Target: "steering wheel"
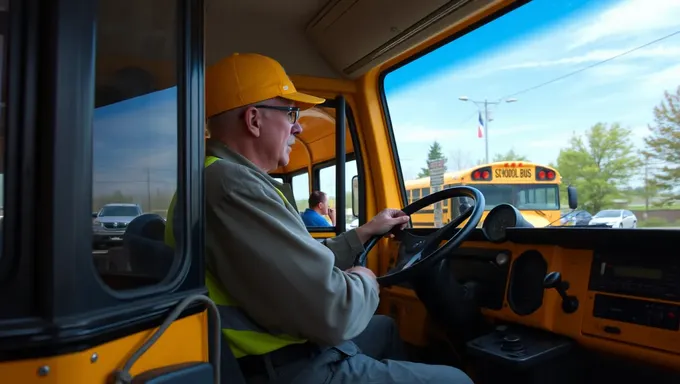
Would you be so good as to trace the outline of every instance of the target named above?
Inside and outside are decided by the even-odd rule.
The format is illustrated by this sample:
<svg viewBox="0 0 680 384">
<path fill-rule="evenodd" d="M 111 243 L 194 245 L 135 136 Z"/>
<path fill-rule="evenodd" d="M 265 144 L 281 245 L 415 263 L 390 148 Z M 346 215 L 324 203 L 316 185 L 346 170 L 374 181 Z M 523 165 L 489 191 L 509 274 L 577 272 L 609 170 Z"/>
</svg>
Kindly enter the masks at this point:
<svg viewBox="0 0 680 384">
<path fill-rule="evenodd" d="M 395 233 L 395 238 L 400 241 L 396 267 L 386 274 L 377 278 L 378 283 L 384 286 L 388 286 L 404 282 L 421 271 L 441 260 L 464 242 L 476 227 L 481 219 L 484 211 L 485 203 L 484 197 L 480 191 L 472 187 L 466 186 L 458 186 L 436 192 L 414 202 L 402 209 L 405 214 L 410 215 L 426 207 L 443 200 L 455 197 L 468 197 L 474 199 L 474 206 L 470 208 L 444 226 L 426 236 L 415 235 L 402 230 Z M 354 266 L 365 266 L 367 255 L 385 234 L 372 237 L 365 245 L 365 250 L 356 257 Z M 459 230 L 455 230 L 467 217 L 471 219 Z M 440 245 L 443 240 L 447 240 L 446 244 Z"/>
</svg>

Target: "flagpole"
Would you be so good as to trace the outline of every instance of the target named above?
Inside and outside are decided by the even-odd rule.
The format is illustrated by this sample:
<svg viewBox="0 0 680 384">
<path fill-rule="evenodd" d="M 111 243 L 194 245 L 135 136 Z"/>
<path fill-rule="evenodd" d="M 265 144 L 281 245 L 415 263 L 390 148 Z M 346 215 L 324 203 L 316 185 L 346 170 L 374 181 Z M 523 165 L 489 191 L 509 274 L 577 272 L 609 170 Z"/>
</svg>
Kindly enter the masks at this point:
<svg viewBox="0 0 680 384">
<path fill-rule="evenodd" d="M 485 113 L 484 122 L 485 120 L 484 128 L 485 150 L 485 156 L 486 160 L 485 163 L 489 164 L 489 156 L 488 135 L 488 126 L 489 122 L 488 111 L 488 102 L 486 99 L 484 102 L 484 109 Z"/>
<path fill-rule="evenodd" d="M 489 163 L 489 157 L 488 134 L 489 115 L 488 106 L 490 104 L 499 104 L 503 101 L 507 103 L 512 103 L 518 100 L 514 98 L 510 98 L 508 99 L 502 100 L 489 102 L 488 100 L 484 100 L 484 133 L 485 145 L 485 159 L 486 163 Z M 471 100 L 466 96 L 460 96 L 458 99 L 462 101 L 470 101 L 474 103 L 478 108 L 478 112 L 480 105 L 481 101 L 477 101 Z"/>
</svg>

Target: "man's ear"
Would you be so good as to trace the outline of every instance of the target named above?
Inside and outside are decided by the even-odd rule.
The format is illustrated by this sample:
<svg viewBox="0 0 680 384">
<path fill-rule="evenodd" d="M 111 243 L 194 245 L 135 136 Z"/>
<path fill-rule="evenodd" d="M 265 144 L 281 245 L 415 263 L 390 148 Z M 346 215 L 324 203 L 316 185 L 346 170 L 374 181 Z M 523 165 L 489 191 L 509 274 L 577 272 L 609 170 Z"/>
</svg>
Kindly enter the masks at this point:
<svg viewBox="0 0 680 384">
<path fill-rule="evenodd" d="M 262 116 L 260 112 L 257 108 L 253 107 L 248 107 L 244 112 L 244 120 L 246 125 L 247 131 L 256 137 L 259 137 L 261 133 Z"/>
</svg>

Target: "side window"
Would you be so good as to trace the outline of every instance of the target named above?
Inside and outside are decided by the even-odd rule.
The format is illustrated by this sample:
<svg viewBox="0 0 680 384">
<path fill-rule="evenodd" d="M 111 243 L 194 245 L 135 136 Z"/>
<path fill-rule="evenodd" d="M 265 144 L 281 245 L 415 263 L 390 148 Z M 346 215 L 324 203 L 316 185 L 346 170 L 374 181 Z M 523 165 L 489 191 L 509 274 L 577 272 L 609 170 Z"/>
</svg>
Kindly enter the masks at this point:
<svg viewBox="0 0 680 384">
<path fill-rule="evenodd" d="M 357 175 L 357 164 L 355 160 L 346 161 L 345 176 L 345 207 L 338 207 L 335 202 L 336 190 L 336 166 L 332 165 L 319 170 L 319 189 L 327 195 L 328 203 L 329 207 L 335 210 L 336 216 L 344 213 L 347 227 L 349 227 L 353 221 L 358 220 L 358 217 L 354 216 L 352 212 L 352 200 L 351 196 L 352 190 L 352 178 Z M 334 225 L 329 216 L 325 216 L 329 223 Z"/>
<path fill-rule="evenodd" d="M 129 3 L 112 0 L 102 0 L 98 3 L 95 106 L 93 124 L 93 176 L 92 195 L 93 259 L 100 274 L 105 275 L 128 273 L 143 277 L 150 284 L 154 284 L 165 277 L 174 259 L 174 249 L 162 245 L 167 209 L 177 188 L 178 128 L 177 61 L 178 56 L 176 2 L 169 1 L 164 12 L 151 14 L 138 7 L 128 7 Z M 124 233 L 135 230 L 145 235 L 138 240 L 123 243 Z M 131 222 L 143 214 L 149 214 L 140 219 L 142 225 L 128 228 Z M 134 52 L 123 56 L 118 49 L 127 44 L 126 52 Z M 138 41 L 136 51 L 129 47 L 128 41 Z"/>
<path fill-rule="evenodd" d="M 304 172 L 304 173 L 293 176 L 291 181 L 292 185 L 293 193 L 294 194 L 298 211 L 303 212 L 308 208 L 308 200 L 310 192 L 309 187 L 309 176 L 308 172 Z"/>
<path fill-rule="evenodd" d="M 279 177 L 272 177 L 273 179 L 281 183 L 283 183 L 283 179 Z"/>
</svg>

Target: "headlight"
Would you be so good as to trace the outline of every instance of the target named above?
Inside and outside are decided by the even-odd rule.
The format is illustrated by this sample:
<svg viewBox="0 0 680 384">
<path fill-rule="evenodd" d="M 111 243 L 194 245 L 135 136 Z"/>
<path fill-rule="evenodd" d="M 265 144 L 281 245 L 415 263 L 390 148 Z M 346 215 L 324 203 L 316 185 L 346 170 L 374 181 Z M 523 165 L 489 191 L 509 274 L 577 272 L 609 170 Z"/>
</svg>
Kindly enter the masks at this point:
<svg viewBox="0 0 680 384">
<path fill-rule="evenodd" d="M 93 220 L 93 226 L 102 226 L 102 224 L 98 219 L 94 219 L 96 220 Z"/>
</svg>

